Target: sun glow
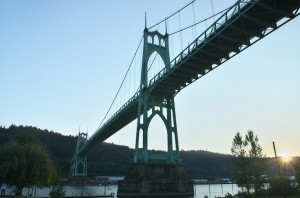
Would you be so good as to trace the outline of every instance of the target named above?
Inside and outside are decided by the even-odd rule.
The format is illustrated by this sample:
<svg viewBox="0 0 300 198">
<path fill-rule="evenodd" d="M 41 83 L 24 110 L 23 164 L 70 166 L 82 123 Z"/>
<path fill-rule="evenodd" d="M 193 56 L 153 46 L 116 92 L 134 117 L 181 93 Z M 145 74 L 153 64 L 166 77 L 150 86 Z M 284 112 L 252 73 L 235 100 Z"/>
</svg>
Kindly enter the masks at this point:
<svg viewBox="0 0 300 198">
<path fill-rule="evenodd" d="M 289 163 L 292 159 L 293 153 L 289 151 L 280 151 L 279 154 L 280 159 L 281 157 L 282 162 L 287 163 Z"/>
</svg>

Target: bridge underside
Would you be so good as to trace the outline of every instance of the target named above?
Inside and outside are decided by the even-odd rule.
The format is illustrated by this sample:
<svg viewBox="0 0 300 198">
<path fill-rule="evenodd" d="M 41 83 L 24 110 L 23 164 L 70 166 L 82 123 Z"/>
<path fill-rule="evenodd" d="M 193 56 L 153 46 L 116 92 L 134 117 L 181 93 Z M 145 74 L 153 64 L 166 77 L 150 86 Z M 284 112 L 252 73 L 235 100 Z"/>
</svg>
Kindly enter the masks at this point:
<svg viewBox="0 0 300 198">
<path fill-rule="evenodd" d="M 150 82 L 149 94 L 165 97 L 169 97 L 175 95 L 184 88 L 242 51 L 269 34 L 287 22 L 299 15 L 300 0 L 253 0 L 246 4 L 242 1 L 238 2 L 203 33 L 180 54 L 171 62 L 170 69 L 165 68 L 153 78 Z"/>
<path fill-rule="evenodd" d="M 157 74 L 154 78 L 150 80 L 147 90 L 150 97 L 154 96 L 164 98 L 168 98 L 174 96 L 187 86 L 208 73 L 239 53 L 277 29 L 287 22 L 299 15 L 300 0 L 253 0 L 246 4 L 241 1 L 238 2 L 218 20 L 204 32 L 180 54 L 176 58 L 171 61 L 170 65 Z M 121 107 L 119 111 L 114 114 L 102 127 L 98 129 L 85 145 L 81 148 L 80 153 L 85 153 L 92 145 L 102 142 L 122 128 L 138 117 L 138 103 L 139 93 L 136 93 L 128 102 Z"/>
<path fill-rule="evenodd" d="M 177 140 L 177 134 L 174 102 L 174 98 L 182 89 L 208 73 L 247 48 L 299 15 L 300 0 L 246 0 L 244 1 L 239 1 L 229 9 L 214 23 L 196 39 L 152 79 L 148 83 L 147 74 L 148 68 L 144 67 L 142 77 L 140 90 L 125 104 L 103 125 L 94 134 L 76 153 L 79 156 L 83 155 L 89 148 L 95 144 L 100 143 L 137 118 L 138 118 L 137 141 L 139 133 L 143 134 L 143 145 L 142 152 L 139 152 L 139 145 L 136 140 L 136 149 L 134 163 L 128 176 L 119 184 L 118 193 L 118 197 L 169 196 L 193 196 L 193 184 L 184 172 L 180 163 L 179 150 L 176 145 L 176 155 L 173 154 L 173 146 L 172 139 L 173 135 Z M 151 155 L 148 155 L 147 136 L 149 123 L 155 114 L 159 114 L 164 121 L 168 132 L 168 156 L 154 156 L 153 159 L 161 159 L 167 161 L 167 163 L 152 163 L 151 159 Z M 168 35 L 160 35 L 159 38 L 167 40 Z M 161 102 L 157 104 L 150 104 L 153 99 Z M 166 108 L 167 116 L 161 113 L 163 108 Z M 168 56 L 163 57 L 164 61 L 169 62 Z M 151 47 L 149 50 L 147 57 L 151 55 Z M 171 104 L 165 104 L 160 101 L 167 101 Z M 158 34 L 155 32 L 148 32 L 149 34 Z M 152 109 L 152 113 L 148 114 L 150 109 Z M 164 46 L 168 46 L 167 41 Z M 144 62 L 148 62 L 148 58 Z"/>
</svg>

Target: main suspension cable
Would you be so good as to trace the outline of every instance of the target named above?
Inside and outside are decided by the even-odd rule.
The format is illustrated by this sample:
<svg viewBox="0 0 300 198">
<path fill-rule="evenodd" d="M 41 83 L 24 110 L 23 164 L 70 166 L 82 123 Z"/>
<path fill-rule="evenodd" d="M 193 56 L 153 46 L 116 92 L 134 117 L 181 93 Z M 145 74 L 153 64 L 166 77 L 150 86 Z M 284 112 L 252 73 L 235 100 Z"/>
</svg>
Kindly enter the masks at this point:
<svg viewBox="0 0 300 198">
<path fill-rule="evenodd" d="M 166 18 L 151 26 L 149 29 L 151 29 L 161 23 L 167 20 L 179 12 L 187 7 L 191 4 L 195 2 L 197 0 L 194 0 L 192 1 L 183 7 L 172 14 Z"/>
<path fill-rule="evenodd" d="M 149 72 L 152 66 L 153 65 L 156 58 L 158 54 L 157 51 L 149 67 L 148 68 L 147 72 Z M 162 43 L 163 45 L 165 41 L 163 39 Z"/>
<path fill-rule="evenodd" d="M 107 117 L 122 87 L 125 81 L 129 71 L 135 58 L 143 39 L 143 35 L 142 37 L 135 52 L 130 64 L 122 81 L 121 85 L 120 85 L 116 94 L 109 108 L 101 122 L 97 129 L 97 130 L 100 128 Z M 234 6 L 231 6 L 215 14 L 200 21 L 191 25 L 174 32 L 168 34 L 170 35 L 170 36 L 183 31 L 190 28 L 195 26 L 201 23 L 205 22 L 210 19 L 228 10 Z M 197 0 L 194 0 L 192 1 L 183 7 L 172 14 L 166 18 L 153 25 L 148 29 L 150 29 L 166 21 L 170 18 L 184 9 L 196 1 Z M 148 70 L 149 71 L 153 64 L 158 54 L 157 52 Z"/>
<path fill-rule="evenodd" d="M 142 38 L 141 38 L 138 46 L 133 57 L 129 66 L 123 79 L 121 85 L 120 85 L 118 90 L 109 108 L 100 124 L 98 128 L 97 127 L 97 131 L 102 125 L 107 116 L 113 105 L 120 91 L 125 80 L 130 69 L 135 58 L 141 44 L 143 39 L 143 35 Z"/>
<path fill-rule="evenodd" d="M 196 22 L 195 8 L 194 2 L 192 5 L 193 19 L 194 25 Z M 197 28 L 192 29 L 194 30 L 193 33 L 194 38 L 193 38 L 194 40 L 197 36 Z"/>
<path fill-rule="evenodd" d="M 195 26 L 208 20 L 215 17 L 216 16 L 230 9 L 232 9 L 230 8 L 234 6 L 231 6 L 215 14 L 200 21 L 196 23 L 181 29 L 171 33 L 169 33 L 170 36 L 174 34 L 178 33 L 190 28 Z"/>
</svg>

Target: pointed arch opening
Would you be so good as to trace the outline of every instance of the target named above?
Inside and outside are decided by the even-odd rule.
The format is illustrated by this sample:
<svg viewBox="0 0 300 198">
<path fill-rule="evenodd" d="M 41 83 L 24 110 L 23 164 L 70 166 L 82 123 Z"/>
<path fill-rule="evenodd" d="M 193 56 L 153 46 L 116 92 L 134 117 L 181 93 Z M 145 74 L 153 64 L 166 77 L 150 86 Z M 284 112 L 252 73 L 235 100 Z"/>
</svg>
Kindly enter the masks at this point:
<svg viewBox="0 0 300 198">
<path fill-rule="evenodd" d="M 138 144 L 137 146 L 139 151 L 142 150 L 143 146 L 143 130 L 141 129 L 139 129 Z"/>
<path fill-rule="evenodd" d="M 148 149 L 150 150 L 154 149 L 155 150 L 159 150 L 166 151 L 168 150 L 167 141 L 167 129 L 165 125 L 165 124 L 160 116 L 156 114 L 151 121 L 148 128 Z"/>
<path fill-rule="evenodd" d="M 153 44 L 153 38 L 150 36 L 147 37 L 147 42 L 151 44 Z"/>
<path fill-rule="evenodd" d="M 178 145 L 176 145 L 176 136 L 174 132 L 172 134 L 172 144 L 173 152 L 177 151 L 176 150 L 176 146 L 180 146 Z"/>
<path fill-rule="evenodd" d="M 155 35 L 154 38 L 154 44 L 156 45 L 160 45 L 159 39 L 157 35 Z"/>
<path fill-rule="evenodd" d="M 156 51 L 152 53 L 148 60 L 148 77 L 149 81 L 151 79 L 159 73 L 165 66 L 165 64 L 161 56 Z"/>
<path fill-rule="evenodd" d="M 80 161 L 77 165 L 77 174 L 83 174 L 84 172 L 84 167 L 83 162 Z"/>
</svg>

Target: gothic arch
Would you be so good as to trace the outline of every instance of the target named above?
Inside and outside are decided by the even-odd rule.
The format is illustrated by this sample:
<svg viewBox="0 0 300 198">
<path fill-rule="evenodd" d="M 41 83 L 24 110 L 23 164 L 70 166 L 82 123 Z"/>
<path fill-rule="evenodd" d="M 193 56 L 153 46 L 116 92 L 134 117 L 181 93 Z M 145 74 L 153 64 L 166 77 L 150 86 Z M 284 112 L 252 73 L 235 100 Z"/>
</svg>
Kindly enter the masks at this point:
<svg viewBox="0 0 300 198">
<path fill-rule="evenodd" d="M 176 118 L 174 115 L 175 113 L 174 98 L 160 98 L 156 96 L 149 96 L 146 89 L 142 88 L 144 89 L 140 89 L 139 102 L 137 121 L 136 138 L 135 153 L 134 162 L 137 163 L 141 162 L 143 163 L 147 163 L 152 160 L 163 160 L 167 163 L 180 163 L 178 142 L 177 133 Z M 148 87 L 148 76 L 149 78 L 148 67 L 149 60 L 153 53 L 157 52 L 161 59 L 164 64 L 164 68 L 169 68 L 170 59 L 169 54 L 169 50 L 168 35 L 163 35 L 156 31 L 149 32 L 146 28 L 144 32 L 144 36 L 143 59 L 142 64 L 141 87 Z M 168 146 L 167 155 L 162 156 L 158 157 L 157 156 L 149 155 L 148 150 L 148 132 L 149 126 L 152 120 L 157 114 L 162 120 L 167 132 L 167 144 Z M 141 151 L 139 149 L 139 136 L 143 134 L 143 147 Z M 175 152 L 172 150 L 175 143 L 176 148 Z M 163 111 L 167 112 L 165 115 Z"/>
<path fill-rule="evenodd" d="M 161 118 L 165 125 L 166 127 L 167 125 L 167 120 L 164 115 L 163 115 L 161 111 L 156 110 L 148 117 L 148 121 L 149 121 L 147 126 L 146 126 L 148 129 L 152 119 L 157 115 Z"/>
</svg>

